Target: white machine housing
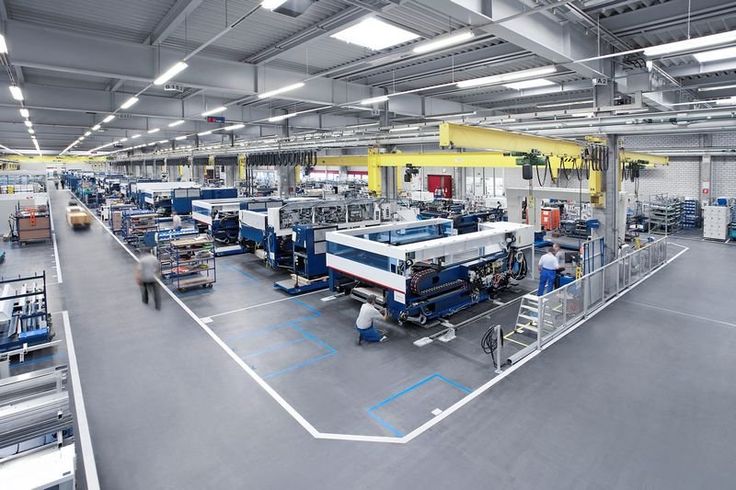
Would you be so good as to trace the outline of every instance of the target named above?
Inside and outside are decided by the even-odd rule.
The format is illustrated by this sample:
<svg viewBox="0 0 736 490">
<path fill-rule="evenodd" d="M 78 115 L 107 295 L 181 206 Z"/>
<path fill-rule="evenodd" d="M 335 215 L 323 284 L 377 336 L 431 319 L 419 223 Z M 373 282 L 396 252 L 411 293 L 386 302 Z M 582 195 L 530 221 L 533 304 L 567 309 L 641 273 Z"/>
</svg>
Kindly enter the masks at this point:
<svg viewBox="0 0 736 490">
<path fill-rule="evenodd" d="M 532 226 L 506 222 L 487 223 L 488 227 L 475 232 L 458 235 L 453 234 L 452 220 L 440 218 L 426 220 L 386 224 L 363 229 L 340 230 L 327 233 L 328 251 L 326 259 L 328 267 L 370 283 L 379 284 L 400 293 L 406 293 L 407 282 L 410 272 L 410 267 L 402 267 L 408 261 L 415 262 L 441 263 L 445 266 L 493 254 L 507 247 L 506 236 L 512 232 L 517 240 L 512 246 L 519 248 L 531 245 L 533 238 Z M 371 240 L 367 236 L 389 232 L 400 235 L 407 230 L 426 227 L 436 225 L 444 228 L 444 236 L 402 245 L 394 245 Z M 385 270 L 358 261 L 345 258 L 330 252 L 330 244 L 337 244 L 387 258 Z"/>
</svg>

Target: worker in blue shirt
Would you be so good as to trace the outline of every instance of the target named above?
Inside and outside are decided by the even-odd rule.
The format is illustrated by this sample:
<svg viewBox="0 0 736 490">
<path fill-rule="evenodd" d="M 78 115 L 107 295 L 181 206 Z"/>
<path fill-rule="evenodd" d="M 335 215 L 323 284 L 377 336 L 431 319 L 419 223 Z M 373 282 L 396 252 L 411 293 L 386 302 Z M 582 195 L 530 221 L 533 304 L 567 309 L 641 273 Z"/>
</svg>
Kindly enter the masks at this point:
<svg viewBox="0 0 736 490">
<path fill-rule="evenodd" d="M 553 290 L 556 274 L 559 267 L 559 263 L 553 249 L 550 247 L 544 255 L 540 258 L 539 263 L 540 280 L 537 295 L 541 296 Z"/>
</svg>

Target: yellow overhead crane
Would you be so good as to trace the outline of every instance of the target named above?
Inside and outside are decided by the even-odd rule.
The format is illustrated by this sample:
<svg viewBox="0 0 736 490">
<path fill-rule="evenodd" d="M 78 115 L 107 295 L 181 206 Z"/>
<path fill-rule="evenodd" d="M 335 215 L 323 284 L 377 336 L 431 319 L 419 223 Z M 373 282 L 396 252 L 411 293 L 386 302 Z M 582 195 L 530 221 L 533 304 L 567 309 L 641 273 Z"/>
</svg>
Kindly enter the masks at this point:
<svg viewBox="0 0 736 490">
<path fill-rule="evenodd" d="M 549 168 L 552 179 L 556 179 L 560 169 L 580 159 L 587 145 L 564 139 L 524 134 L 500 129 L 461 125 L 443 122 L 439 128 L 439 145 L 444 148 L 486 150 L 478 152 L 451 152 L 445 151 L 421 153 L 382 153 L 373 148 L 368 150 L 368 155 L 352 156 L 323 156 L 317 158 L 317 165 L 328 166 L 365 166 L 368 170 L 368 189 L 380 194 L 381 190 L 380 167 L 397 167 L 397 182 L 400 176 L 399 169 L 410 164 L 415 167 L 482 167 L 515 168 L 520 167 L 520 159 L 525 155 L 535 155 L 545 161 L 549 157 Z M 620 150 L 619 162 L 636 162 L 642 165 L 668 165 L 668 157 Z M 589 182 L 591 198 L 594 203 L 603 203 L 603 182 L 604 172 L 591 168 Z M 587 143 L 600 145 L 603 141 L 590 138 Z"/>
</svg>

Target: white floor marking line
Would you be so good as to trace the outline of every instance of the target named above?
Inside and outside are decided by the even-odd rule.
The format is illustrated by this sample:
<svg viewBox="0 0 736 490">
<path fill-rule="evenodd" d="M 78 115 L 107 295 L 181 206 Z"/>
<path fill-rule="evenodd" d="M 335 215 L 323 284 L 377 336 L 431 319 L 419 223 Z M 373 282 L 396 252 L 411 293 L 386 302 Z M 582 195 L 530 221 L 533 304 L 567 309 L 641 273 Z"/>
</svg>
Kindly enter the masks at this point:
<svg viewBox="0 0 736 490">
<path fill-rule="evenodd" d="M 461 408 L 531 360 L 555 343 L 566 336 L 592 318 L 607 307 L 604 307 L 597 310 L 587 317 L 543 346 L 542 351 L 536 350 L 506 370 L 501 374 L 493 378 L 450 407 L 441 414 L 431 419 L 421 426 L 401 438 L 405 442 L 409 442 L 440 422 L 445 418 Z M 658 272 L 681 255 L 689 250 L 687 247 L 686 248 L 665 262 L 648 276 L 634 284 L 621 294 L 607 303 L 606 306 L 615 301 L 640 284 L 650 277 Z"/>
<path fill-rule="evenodd" d="M 298 412 L 254 371 L 210 328 L 178 297 L 159 279 L 158 283 L 163 289 L 228 355 L 238 365 L 292 417 L 308 432 L 316 439 L 398 444 L 406 444 L 422 434 L 494 386 L 539 355 L 542 351 L 536 350 L 506 370 L 501 374 L 496 376 L 463 398 L 441 413 L 402 437 L 372 436 L 347 434 L 321 433 Z M 631 286 L 623 293 L 609 302 L 613 302 L 654 274 L 690 249 L 686 248 L 666 261 L 650 275 Z M 580 326 L 605 308 L 601 308 L 545 345 L 542 350 L 547 348 Z M 134 260 L 139 260 L 125 245 L 97 216 L 93 215 L 107 233 L 109 233 Z M 211 316 L 210 318 L 268 305 L 288 300 L 293 298 L 281 299 Z M 316 291 L 298 296 L 302 297 L 322 291 Z"/>
<path fill-rule="evenodd" d="M 633 301 L 625 301 L 627 303 L 644 307 L 672 313 L 679 315 L 714 323 L 720 324 L 731 327 L 736 327 L 736 323 L 733 323 L 725 321 L 699 315 L 687 313 L 672 309 L 663 307 L 657 305 L 649 304 Z"/>
<path fill-rule="evenodd" d="M 321 290 L 318 290 L 294 296 L 282 298 L 262 303 L 228 311 L 221 313 L 211 315 L 207 318 L 213 319 L 218 317 L 240 312 L 258 308 L 290 300 L 296 298 L 296 299 L 315 294 L 325 291 Z"/>
<path fill-rule="evenodd" d="M 52 239 L 53 245 L 55 262 L 56 266 L 57 276 L 58 281 L 56 282 L 59 284 L 63 283 L 63 280 L 59 257 L 58 250 L 57 240 L 54 225 L 50 194 L 49 196 L 49 216 L 51 224 Z"/>
<path fill-rule="evenodd" d="M 77 361 L 68 313 L 65 309 L 62 313 L 69 366 L 69 370 L 71 378 L 72 392 L 76 415 L 76 420 L 79 431 L 76 435 L 79 441 L 82 457 L 84 464 L 86 485 L 89 490 L 99 490 L 100 488 L 97 470 L 90 433 L 82 390 Z"/>
</svg>

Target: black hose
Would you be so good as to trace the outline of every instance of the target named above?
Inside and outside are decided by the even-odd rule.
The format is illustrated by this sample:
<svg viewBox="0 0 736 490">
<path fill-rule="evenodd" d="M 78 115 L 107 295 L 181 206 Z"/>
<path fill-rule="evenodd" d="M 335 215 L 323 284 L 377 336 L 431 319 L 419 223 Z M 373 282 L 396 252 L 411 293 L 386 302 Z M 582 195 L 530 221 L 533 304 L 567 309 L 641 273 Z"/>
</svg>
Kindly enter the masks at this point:
<svg viewBox="0 0 736 490">
<path fill-rule="evenodd" d="M 491 356 L 494 366 L 496 365 L 495 353 L 498 348 L 498 341 L 494 326 L 491 326 L 486 332 L 481 339 L 481 346 L 485 354 L 487 354 Z M 504 335 L 503 331 L 499 325 L 501 341 L 502 347 L 504 343 Z"/>
</svg>

